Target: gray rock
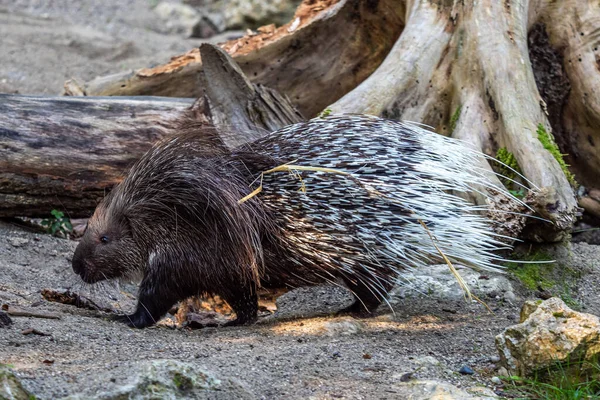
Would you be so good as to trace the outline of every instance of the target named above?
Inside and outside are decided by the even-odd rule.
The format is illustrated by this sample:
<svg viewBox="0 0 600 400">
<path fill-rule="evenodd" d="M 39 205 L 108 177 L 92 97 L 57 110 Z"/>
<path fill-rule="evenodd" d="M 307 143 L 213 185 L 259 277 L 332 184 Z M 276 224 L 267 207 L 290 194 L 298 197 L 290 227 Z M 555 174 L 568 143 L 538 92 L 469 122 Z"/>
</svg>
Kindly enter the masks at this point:
<svg viewBox="0 0 600 400">
<path fill-rule="evenodd" d="M 496 337 L 496 346 L 500 354 L 502 364 L 511 372 L 523 376 L 533 376 L 536 372 L 546 370 L 555 366 L 557 362 L 568 364 L 562 368 L 575 368 L 577 376 L 584 376 L 588 374 L 599 374 L 592 366 L 592 362 L 600 357 L 600 319 L 596 316 L 573 311 L 560 298 L 552 298 L 542 302 L 526 302 L 521 312 L 521 323 L 507 328 L 504 332 Z"/>
<path fill-rule="evenodd" d="M 391 291 L 389 300 L 392 305 L 399 303 L 400 299 L 409 298 L 432 297 L 449 300 L 460 300 L 464 299 L 464 293 L 446 263 L 437 265 L 426 265 L 407 272 L 402 275 L 402 279 L 398 286 Z M 506 276 L 487 272 L 482 273 L 460 265 L 455 265 L 456 269 L 468 285 L 473 294 L 481 298 L 506 296 L 507 292 L 513 294 L 508 297 L 514 297 L 513 286 Z"/>
<path fill-rule="evenodd" d="M 0 399 L 5 400 L 28 400 L 34 397 L 28 392 L 24 389 L 19 380 L 12 372 L 9 368 L 0 364 Z"/>
<path fill-rule="evenodd" d="M 164 21 L 164 31 L 166 32 L 183 34 L 186 37 L 192 37 L 197 25 L 202 22 L 202 17 L 198 11 L 189 5 L 175 3 L 167 1 L 162 1 L 154 8 L 154 12 Z"/>
<path fill-rule="evenodd" d="M 296 9 L 302 0 L 184 0 L 185 3 L 197 8 L 200 12 L 211 24 L 219 29 L 219 31 L 244 29 L 255 29 L 261 26 L 273 23 L 279 26 L 283 25 L 289 22 L 293 16 Z"/>
<path fill-rule="evenodd" d="M 337 286 L 329 285 L 321 285 L 321 286 L 297 288 L 286 293 L 277 298 L 276 302 L 277 310 L 273 317 L 281 319 L 330 315 L 339 311 L 353 304 L 354 300 L 354 296 L 346 289 Z"/>
<path fill-rule="evenodd" d="M 255 397 L 238 382 L 230 378 L 219 377 L 203 368 L 193 364 L 170 360 L 158 360 L 139 363 L 125 372 L 130 378 L 128 383 L 116 387 L 100 393 L 93 392 L 74 395 L 63 399 L 64 400 L 96 399 L 109 400 L 125 399 L 138 400 L 163 399 L 254 399 Z M 103 381 L 108 382 L 115 373 L 124 372 L 114 370 L 106 373 L 112 375 L 104 377 Z"/>
<path fill-rule="evenodd" d="M 274 23 L 277 25 L 282 25 L 288 22 L 292 17 L 297 6 L 300 2 L 297 0 L 221 0 L 216 4 L 222 4 L 224 17 L 223 17 L 226 22 L 226 29 L 255 28 L 267 24 Z"/>
<path fill-rule="evenodd" d="M 25 238 L 15 237 L 9 237 L 8 240 L 9 244 L 16 248 L 21 247 L 23 247 L 29 243 L 29 240 Z"/>
<path fill-rule="evenodd" d="M 417 380 L 399 384 L 393 387 L 394 391 L 394 398 L 404 399 L 419 400 L 441 399 L 448 400 L 489 400 L 498 398 L 491 391 L 487 390 L 477 393 L 469 393 L 449 383 L 441 382 L 430 380 Z"/>
</svg>

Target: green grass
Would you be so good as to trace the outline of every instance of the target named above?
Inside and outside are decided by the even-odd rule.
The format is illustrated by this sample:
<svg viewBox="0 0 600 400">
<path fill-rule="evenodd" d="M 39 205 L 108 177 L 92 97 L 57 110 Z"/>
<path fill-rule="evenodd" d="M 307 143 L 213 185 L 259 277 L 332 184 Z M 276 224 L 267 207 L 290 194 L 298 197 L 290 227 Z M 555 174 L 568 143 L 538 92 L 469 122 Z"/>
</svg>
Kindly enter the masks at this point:
<svg viewBox="0 0 600 400">
<path fill-rule="evenodd" d="M 548 368 L 546 372 L 537 376 L 542 376 L 546 379 L 541 379 L 537 377 L 531 379 L 527 379 L 515 376 L 503 378 L 506 383 L 505 392 L 513 396 L 517 399 L 539 400 L 596 400 L 600 399 L 600 380 L 597 379 L 600 374 L 600 367 L 597 362 L 593 364 L 588 362 L 587 365 L 591 367 L 591 374 L 582 376 L 578 373 L 582 370 L 577 367 L 583 365 L 583 363 L 566 363 L 558 363 L 552 368 Z"/>
<path fill-rule="evenodd" d="M 450 119 L 450 133 L 452 134 L 454 131 L 456 127 L 458 120 L 459 120 L 462 108 L 461 106 L 458 106 L 454 113 L 453 114 Z"/>
<path fill-rule="evenodd" d="M 325 118 L 330 115 L 331 115 L 332 111 L 330 108 L 326 108 L 326 109 L 322 111 L 319 115 L 319 118 Z"/>
</svg>

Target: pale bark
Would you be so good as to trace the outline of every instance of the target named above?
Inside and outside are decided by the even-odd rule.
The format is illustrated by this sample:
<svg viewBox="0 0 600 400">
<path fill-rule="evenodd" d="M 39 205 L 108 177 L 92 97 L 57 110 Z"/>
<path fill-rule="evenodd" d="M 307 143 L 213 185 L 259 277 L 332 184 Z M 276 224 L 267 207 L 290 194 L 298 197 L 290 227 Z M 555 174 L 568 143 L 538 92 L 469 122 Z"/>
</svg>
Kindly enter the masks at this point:
<svg viewBox="0 0 600 400">
<path fill-rule="evenodd" d="M 533 7 L 538 18 L 529 24 L 541 24 L 548 36 L 551 48 L 562 60 L 562 71 L 568 84 L 560 99 L 551 98 L 546 101 L 562 100 L 556 109 L 556 118 L 550 117 L 555 134 L 567 161 L 580 183 L 589 188 L 600 189 L 600 2 L 590 0 L 565 0 L 557 2 L 547 0 L 533 2 Z"/>
<path fill-rule="evenodd" d="M 434 126 L 436 130 L 469 142 L 492 156 L 499 147 L 505 147 L 515 155 L 524 174 L 537 192 L 536 208 L 542 216 L 553 222 L 553 228 L 534 233 L 536 239 L 557 240 L 573 225 L 577 211 L 577 205 L 573 190 L 560 166 L 551 153 L 544 149 L 537 136 L 537 128 L 540 123 L 550 132 L 550 124 L 545 114 L 544 103 L 538 92 L 527 46 L 528 0 L 512 1 L 483 0 L 476 2 L 456 2 L 447 5 L 424 1 L 407 2 L 409 11 L 404 32 L 380 68 L 354 90 L 347 94 L 331 106 L 334 112 L 368 113 L 402 119 L 415 120 Z M 452 133 L 450 120 L 455 112 L 461 114 Z"/>
</svg>

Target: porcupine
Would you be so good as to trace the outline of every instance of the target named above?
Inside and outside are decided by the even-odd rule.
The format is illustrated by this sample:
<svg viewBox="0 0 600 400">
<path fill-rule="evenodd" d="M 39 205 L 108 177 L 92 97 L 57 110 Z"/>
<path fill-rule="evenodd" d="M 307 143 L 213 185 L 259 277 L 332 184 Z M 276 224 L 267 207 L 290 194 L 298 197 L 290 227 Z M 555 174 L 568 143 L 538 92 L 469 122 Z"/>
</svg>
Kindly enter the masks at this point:
<svg viewBox="0 0 600 400">
<path fill-rule="evenodd" d="M 73 269 L 88 284 L 142 271 L 136 312 L 120 318 L 134 327 L 151 326 L 177 302 L 197 294 L 219 295 L 230 304 L 237 317 L 229 324 L 244 324 L 257 320 L 257 288 L 311 285 L 326 282 L 343 283 L 357 298 L 348 311 L 372 312 L 385 299 L 394 282 L 402 278 L 403 271 L 430 261 L 441 261 L 440 250 L 448 259 L 484 269 L 495 269 L 499 258 L 495 250 L 504 247 L 480 209 L 457 195 L 490 188 L 510 196 L 505 190 L 494 186 L 478 166 L 483 155 L 459 142 L 410 124 L 366 116 L 340 114 L 291 125 L 231 151 L 226 149 L 212 128 L 170 137 L 153 147 L 132 168 L 124 180 L 111 191 L 97 207 L 73 256 Z M 255 190 L 262 182 L 262 192 Z"/>
</svg>

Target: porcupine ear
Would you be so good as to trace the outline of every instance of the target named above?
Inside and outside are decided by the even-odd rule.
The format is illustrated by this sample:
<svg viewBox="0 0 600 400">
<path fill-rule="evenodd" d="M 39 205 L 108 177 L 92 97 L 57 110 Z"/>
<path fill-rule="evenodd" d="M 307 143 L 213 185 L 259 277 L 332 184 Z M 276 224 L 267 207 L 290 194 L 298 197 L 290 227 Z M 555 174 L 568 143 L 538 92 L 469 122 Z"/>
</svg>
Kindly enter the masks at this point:
<svg viewBox="0 0 600 400">
<path fill-rule="evenodd" d="M 132 225 L 129 217 L 126 212 L 120 212 L 114 216 L 114 222 L 115 226 L 109 228 L 117 229 L 119 234 L 122 236 L 131 235 L 135 240 L 135 233 L 133 229 L 132 230 Z"/>
</svg>

